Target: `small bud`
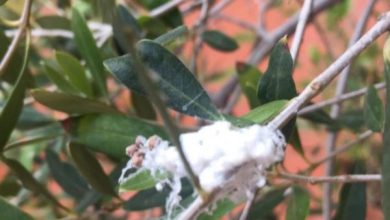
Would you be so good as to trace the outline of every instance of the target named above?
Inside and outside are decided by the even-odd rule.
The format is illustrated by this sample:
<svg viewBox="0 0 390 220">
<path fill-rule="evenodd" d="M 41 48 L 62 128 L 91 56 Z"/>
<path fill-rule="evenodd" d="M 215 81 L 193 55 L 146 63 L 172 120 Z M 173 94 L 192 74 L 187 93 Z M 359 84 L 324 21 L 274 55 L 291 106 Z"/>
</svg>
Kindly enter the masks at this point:
<svg viewBox="0 0 390 220">
<path fill-rule="evenodd" d="M 133 144 L 129 146 L 126 148 L 126 155 L 129 155 L 127 156 L 132 157 L 135 153 L 136 152 L 139 150 L 139 146 L 135 145 L 137 144 Z"/>
<path fill-rule="evenodd" d="M 160 144 L 161 140 L 161 138 L 159 136 L 155 135 L 151 136 L 147 141 L 146 144 L 149 148 L 149 150 L 152 150 Z"/>
<path fill-rule="evenodd" d="M 135 144 L 138 146 L 143 146 L 145 144 L 146 140 L 146 138 L 140 135 L 138 136 L 137 136 L 135 140 Z"/>
<path fill-rule="evenodd" d="M 136 151 L 131 159 L 132 164 L 133 166 L 138 168 L 142 166 L 143 160 L 145 156 L 145 153 L 138 151 Z"/>
</svg>

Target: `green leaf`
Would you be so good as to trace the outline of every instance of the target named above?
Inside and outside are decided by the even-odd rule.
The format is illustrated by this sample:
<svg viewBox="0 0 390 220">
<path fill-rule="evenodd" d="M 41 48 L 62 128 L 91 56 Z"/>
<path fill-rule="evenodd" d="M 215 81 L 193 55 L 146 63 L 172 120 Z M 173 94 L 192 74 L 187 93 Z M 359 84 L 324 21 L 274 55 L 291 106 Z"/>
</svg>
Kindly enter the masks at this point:
<svg viewBox="0 0 390 220">
<path fill-rule="evenodd" d="M 296 126 L 295 127 L 294 125 L 293 130 L 288 140 L 288 143 L 291 144 L 293 148 L 298 154 L 304 158 L 305 158 L 305 156 L 301 141 L 298 130 Z"/>
<path fill-rule="evenodd" d="M 156 73 L 158 86 L 162 93 L 166 96 L 167 100 L 166 101 L 167 105 L 177 111 L 190 115 L 212 120 L 221 120 L 222 117 L 216 108 L 212 103 L 207 93 L 202 87 L 193 75 L 184 65 L 180 60 L 159 44 L 149 40 L 142 40 L 137 45 L 138 54 L 145 65 Z M 104 64 L 108 70 L 114 74 L 120 81 L 130 89 L 141 94 L 145 94 L 144 90 L 140 84 L 137 75 L 137 71 L 134 67 L 133 61 L 131 55 L 123 56 L 111 59 L 105 60 Z"/>
<path fill-rule="evenodd" d="M 5 105 L 0 114 L 0 151 L 2 151 L 18 121 L 20 115 L 22 111 L 23 106 L 23 102 L 25 94 L 25 88 L 26 90 L 28 76 L 25 70 L 27 67 L 29 52 L 29 37 L 26 41 L 27 45 L 25 51 L 22 67 L 19 73 L 17 81 L 7 101 L 6 101 Z"/>
<path fill-rule="evenodd" d="M 367 200 L 366 195 L 366 183 L 345 183 L 340 191 L 338 207 L 334 220 L 347 220 L 351 219 L 356 220 L 366 220 L 366 207 L 367 209 L 366 200 Z M 365 172 L 363 167 L 364 161 L 357 161 L 354 170 L 353 174 L 362 174 Z"/>
<path fill-rule="evenodd" d="M 257 97 L 257 85 L 260 79 L 261 75 L 260 71 L 255 67 L 245 63 L 240 62 L 236 63 L 236 68 L 238 75 L 239 82 L 242 90 L 249 102 L 251 109 L 252 109 L 260 105 L 260 103 Z"/>
<path fill-rule="evenodd" d="M 382 188 L 382 209 L 386 220 L 390 220 L 390 186 L 390 170 L 390 37 L 388 37 L 385 44 L 383 51 L 384 61 L 385 66 L 384 66 L 386 86 L 385 113 L 385 120 L 383 136 L 382 164 L 382 180 L 381 184 Z"/>
<path fill-rule="evenodd" d="M 287 45 L 287 41 L 283 39 L 276 44 L 271 53 L 268 67 L 265 73 L 261 79 L 258 86 L 258 98 L 262 104 L 272 101 L 284 99 L 288 100 L 291 99 L 297 95 L 295 84 L 292 77 L 293 61 Z"/>
<path fill-rule="evenodd" d="M 138 19 L 138 21 L 145 33 L 145 38 L 149 39 L 153 39 L 159 36 L 160 36 L 168 31 L 168 27 L 166 26 L 164 22 L 159 19 L 147 16 L 140 16 Z"/>
<path fill-rule="evenodd" d="M 222 219 L 222 217 L 231 211 L 235 206 L 235 204 L 231 201 L 227 199 L 223 199 L 225 200 L 218 201 L 216 204 L 216 208 L 212 210 L 212 212 L 211 214 L 205 213 L 201 214 L 198 218 L 198 220 L 217 220 Z"/>
<path fill-rule="evenodd" d="M 62 91 L 66 93 L 73 94 L 78 94 L 81 92 L 65 78 L 63 73 L 61 72 L 60 68 L 57 63 L 51 62 L 44 62 L 43 65 L 43 70 L 44 68 L 46 74 L 51 81 Z"/>
<path fill-rule="evenodd" d="M 242 116 L 242 118 L 260 124 L 264 124 L 268 122 L 274 117 L 285 107 L 288 102 L 287 100 L 276 100 L 278 101 L 273 101 L 266 104 L 260 106 L 252 110 L 248 113 L 246 115 Z"/>
<path fill-rule="evenodd" d="M 107 94 L 106 84 L 105 80 L 106 76 L 103 64 L 103 61 L 94 39 L 85 21 L 76 9 L 73 9 L 72 12 L 71 26 L 75 36 L 75 41 L 80 52 L 86 62 L 88 67 L 90 68 L 93 79 L 93 86 L 94 90 L 97 94 L 97 96 L 103 96 Z"/>
<path fill-rule="evenodd" d="M 44 105 L 52 109 L 59 111 L 65 112 L 71 114 L 76 114 L 97 113 L 118 113 L 116 110 L 102 102 L 96 100 L 73 95 L 60 92 L 52 92 L 40 89 L 36 89 L 31 91 L 31 95 L 33 96 L 35 100 Z"/>
<path fill-rule="evenodd" d="M 136 34 L 138 38 L 141 38 L 143 33 L 142 32 L 141 26 L 139 24 L 137 20 L 130 12 L 126 7 L 122 5 L 118 5 L 117 10 L 117 12 L 121 21 L 121 24 L 123 24 L 129 27 L 132 32 Z M 115 36 L 115 33 L 114 34 Z"/>
<path fill-rule="evenodd" d="M 183 23 L 182 17 L 180 12 L 177 7 L 176 7 L 172 9 L 167 13 L 166 13 L 161 16 L 160 17 L 163 22 L 167 25 L 171 27 L 176 27 L 182 25 Z M 138 2 L 148 9 L 149 10 L 155 9 L 155 8 L 164 4 L 168 2 L 170 0 L 139 0 Z"/>
<path fill-rule="evenodd" d="M 157 118 L 157 115 L 154 109 L 152 104 L 147 97 L 141 95 L 135 94 L 137 93 L 132 93 L 131 96 L 131 101 L 133 106 L 136 113 L 139 117 L 147 119 L 154 120 Z"/>
<path fill-rule="evenodd" d="M 383 124 L 383 116 L 382 103 L 378 95 L 377 91 L 373 86 L 369 86 L 367 92 L 365 99 L 364 110 L 364 119 L 366 124 L 368 128 L 375 132 L 379 132 L 382 130 Z"/>
<path fill-rule="evenodd" d="M 89 189 L 87 182 L 81 177 L 79 173 L 71 164 L 66 162 L 62 162 L 58 156 L 54 151 L 48 149 L 46 152 L 46 160 L 51 173 L 53 177 L 63 190 L 70 195 L 78 200 L 82 198 Z"/>
<path fill-rule="evenodd" d="M 168 137 L 162 127 L 152 124 L 146 122 L 137 118 L 130 118 L 122 115 L 100 114 L 92 114 L 79 117 L 73 117 L 63 121 L 63 125 L 74 140 L 85 145 L 91 149 L 91 150 L 101 152 L 116 158 L 126 158 L 125 149 L 130 144 L 134 143 L 136 136 L 141 135 L 148 137 L 155 134 L 165 139 Z"/>
<path fill-rule="evenodd" d="M 309 193 L 303 188 L 297 186 L 293 186 L 295 187 L 292 187 L 292 193 L 289 201 L 286 215 L 286 219 L 289 220 L 305 220 L 309 213 L 310 197 Z"/>
<path fill-rule="evenodd" d="M 331 118 L 328 113 L 323 110 L 324 109 L 320 109 L 303 115 L 300 115 L 301 118 L 308 120 L 315 123 L 319 123 L 334 127 L 338 125 L 337 124 L 336 121 Z"/>
<path fill-rule="evenodd" d="M 154 187 L 156 184 L 162 180 L 167 179 L 168 175 L 169 174 L 160 172 L 155 175 L 157 176 L 152 176 L 150 170 L 140 169 L 142 170 L 137 170 L 136 172 L 129 175 L 124 182 L 120 184 L 120 191 L 137 191 L 146 189 Z"/>
<path fill-rule="evenodd" d="M 104 173 L 103 169 L 93 154 L 85 147 L 81 144 L 73 142 L 69 144 L 69 151 L 74 161 L 78 168 L 81 173 L 86 179 L 94 189 L 101 193 L 113 196 L 117 196 L 110 178 Z"/>
<path fill-rule="evenodd" d="M 42 28 L 47 29 L 59 29 L 70 30 L 71 28 L 71 23 L 69 19 L 63 16 L 51 15 L 47 15 L 49 16 L 44 16 L 36 18 L 36 20 L 35 20 Z"/>
<path fill-rule="evenodd" d="M 247 220 L 254 220 L 263 219 L 272 213 L 273 209 L 284 200 L 285 196 L 284 195 L 286 189 L 284 188 L 279 188 L 281 189 L 276 189 L 266 193 L 263 197 L 263 198 L 259 200 L 254 203 L 249 211 L 248 215 Z"/>
<path fill-rule="evenodd" d="M 4 199 L 0 197 L 0 219 L 4 219 L 23 220 L 33 220 L 33 218 L 29 215 L 21 210 L 17 207 L 9 203 Z"/>
<path fill-rule="evenodd" d="M 335 128 L 338 129 L 339 129 L 340 126 L 343 127 L 347 128 L 353 131 L 354 132 L 360 132 L 365 122 L 364 115 L 363 111 L 360 109 L 351 109 L 353 110 L 348 110 L 340 114 L 338 118 L 336 120 L 336 124 L 339 126 Z"/>
<path fill-rule="evenodd" d="M 58 52 L 58 50 L 55 54 L 56 60 L 62 68 L 64 72 L 68 77 L 69 81 L 78 89 L 87 96 L 92 97 L 93 95 L 92 89 L 90 83 L 87 78 L 86 72 L 85 72 L 84 68 L 76 58 L 69 54 L 64 52 Z"/>
<path fill-rule="evenodd" d="M 123 204 L 123 208 L 126 210 L 131 211 L 135 211 L 144 210 L 155 207 L 160 207 L 164 206 L 170 192 L 170 188 L 168 187 L 164 187 L 162 191 L 158 191 L 154 188 L 143 190 L 139 192 Z M 193 193 L 193 189 L 190 183 L 184 179 L 180 182 L 182 182 L 182 189 L 179 195 L 183 198 L 185 198 Z"/>
<path fill-rule="evenodd" d="M 217 50 L 219 50 L 225 52 L 231 52 L 237 49 L 238 49 L 239 46 L 235 40 L 226 35 L 222 32 L 217 30 L 207 30 L 202 33 L 202 39 L 211 47 Z"/>
<path fill-rule="evenodd" d="M 180 37 L 188 33 L 188 28 L 185 26 L 180 26 L 176 28 L 172 30 L 171 30 L 164 34 L 160 36 L 153 40 L 156 42 L 164 46 L 167 45 L 175 40 Z"/>
<path fill-rule="evenodd" d="M 5 4 L 8 0 L 0 0 L 0 5 L 1 5 Z"/>
<path fill-rule="evenodd" d="M 50 201 L 54 204 L 66 210 L 67 210 L 67 208 L 60 204 L 56 199 L 47 189 L 47 188 L 40 184 L 24 166 L 17 161 L 12 159 L 8 159 L 3 157 L 2 160 L 12 171 L 22 183 L 25 188 L 39 195 L 43 195 L 44 196 Z"/>
</svg>

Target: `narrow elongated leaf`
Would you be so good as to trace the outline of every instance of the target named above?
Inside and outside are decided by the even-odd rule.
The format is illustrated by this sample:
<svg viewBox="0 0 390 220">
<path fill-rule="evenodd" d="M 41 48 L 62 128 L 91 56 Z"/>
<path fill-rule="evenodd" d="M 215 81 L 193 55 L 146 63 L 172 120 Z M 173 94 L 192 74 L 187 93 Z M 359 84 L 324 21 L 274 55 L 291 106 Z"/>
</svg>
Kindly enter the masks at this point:
<svg viewBox="0 0 390 220">
<path fill-rule="evenodd" d="M 385 122 L 383 136 L 382 164 L 382 194 L 381 192 L 382 198 L 382 209 L 384 214 L 385 220 L 390 220 L 390 186 L 390 170 L 390 38 L 388 38 L 385 44 L 383 52 L 384 57 L 385 69 L 386 93 L 385 110 L 386 108 L 385 117 Z"/>
<path fill-rule="evenodd" d="M 116 158 L 125 158 L 125 148 L 130 144 L 134 143 L 136 136 L 141 135 L 148 137 L 156 134 L 166 139 L 167 136 L 162 128 L 156 125 L 153 125 L 137 118 L 129 118 L 122 115 L 100 114 L 93 114 L 79 117 L 73 117 L 68 119 L 63 122 L 65 128 L 74 140 L 87 146 L 90 150 L 101 152 Z"/>
<path fill-rule="evenodd" d="M 82 175 L 83 175 L 94 189 L 101 193 L 113 196 L 116 196 L 116 193 L 113 187 L 113 184 L 108 176 L 104 172 L 101 166 L 97 160 L 92 153 L 88 151 L 89 150 L 82 145 L 74 142 L 69 144 L 69 150 L 72 157 Z"/>
<path fill-rule="evenodd" d="M 66 162 L 62 162 L 55 152 L 51 150 L 46 150 L 46 160 L 51 173 L 53 177 L 65 192 L 78 200 L 82 198 L 89 189 L 87 182 L 82 178 L 77 170 L 70 164 Z"/>
<path fill-rule="evenodd" d="M 225 52 L 230 52 L 235 50 L 239 47 L 236 41 L 228 36 L 222 32 L 217 30 L 207 30 L 202 33 L 202 39 L 211 47 L 218 50 Z"/>
<path fill-rule="evenodd" d="M 245 115 L 241 117 L 244 119 L 249 120 L 259 124 L 264 124 L 271 120 L 274 116 L 275 116 L 285 107 L 288 102 L 289 101 L 283 100 L 278 100 L 260 106 L 252 110 L 248 113 Z"/>
<path fill-rule="evenodd" d="M 137 44 L 137 50 L 140 57 L 144 64 L 156 73 L 158 77 L 158 86 L 161 91 L 166 97 L 167 105 L 177 111 L 190 115 L 212 120 L 219 120 L 223 117 L 218 112 L 216 108 L 212 103 L 207 93 L 202 87 L 193 75 L 176 57 L 163 47 L 157 43 L 147 40 L 143 40 Z M 111 72 L 125 85 L 130 89 L 141 94 L 146 94 L 137 77 L 137 71 L 134 67 L 131 55 L 126 55 L 119 57 L 106 60 L 104 63 L 107 69 Z"/>
<path fill-rule="evenodd" d="M 57 52 L 55 53 L 56 59 L 57 61 L 67 75 L 69 79 L 70 82 L 77 88 L 86 95 L 90 97 L 94 96 L 93 95 L 92 88 L 89 81 L 88 81 L 86 73 L 84 68 L 76 58 L 69 54 L 64 52 Z"/>
<path fill-rule="evenodd" d="M 122 5 L 118 5 L 117 10 L 118 14 L 122 24 L 129 26 L 130 30 L 135 34 L 136 34 L 138 38 L 141 38 L 143 34 L 140 25 L 139 25 L 137 20 L 130 12 L 126 7 Z M 115 36 L 115 33 L 114 34 Z"/>
<path fill-rule="evenodd" d="M 177 7 L 175 8 L 174 8 L 167 13 L 161 16 L 161 20 L 166 24 L 171 27 L 176 27 L 182 25 L 183 23 L 181 14 Z M 168 2 L 170 0 L 151 0 L 153 1 L 147 0 L 140 0 L 139 3 L 140 3 L 149 10 L 151 10 Z"/>
<path fill-rule="evenodd" d="M 258 86 L 258 98 L 262 104 L 272 101 L 276 100 L 285 99 L 289 100 L 297 95 L 295 84 L 292 77 L 293 63 L 289 50 L 287 46 L 287 41 L 283 39 L 276 44 L 271 53 L 269 64 L 267 69 L 265 73 L 261 79 Z"/>
<path fill-rule="evenodd" d="M 279 188 L 281 189 L 276 189 L 269 192 L 261 199 L 255 202 L 252 206 L 248 214 L 247 220 L 256 220 L 265 218 L 267 216 L 272 213 L 273 209 L 284 200 L 285 196 L 284 197 L 285 188 Z"/>
<path fill-rule="evenodd" d="M 290 200 L 288 204 L 288 206 L 286 215 L 286 219 L 289 220 L 302 220 L 306 219 L 307 215 L 309 214 L 310 196 L 308 192 L 304 189 L 300 187 L 296 186 L 292 187 L 292 192 Z"/>
<path fill-rule="evenodd" d="M 46 29 L 59 29 L 70 30 L 71 28 L 71 23 L 69 19 L 63 16 L 53 15 L 49 15 L 47 16 L 37 17 L 35 21 L 43 28 Z"/>
<path fill-rule="evenodd" d="M 367 92 L 365 99 L 364 112 L 364 119 L 366 124 L 368 128 L 375 132 L 379 132 L 382 130 L 383 124 L 383 116 L 382 103 L 378 95 L 377 91 L 373 86 L 369 86 Z"/>
<path fill-rule="evenodd" d="M 29 215 L 21 210 L 17 207 L 13 205 L 12 205 L 2 198 L 0 198 L 0 219 L 4 219 L 23 220 L 33 220 L 33 218 Z"/>
<path fill-rule="evenodd" d="M 164 179 L 166 179 L 168 175 L 167 173 L 159 173 L 155 176 L 152 176 L 151 172 L 148 170 L 139 170 L 135 173 L 131 174 L 130 175 L 124 182 L 120 184 L 120 191 L 137 191 L 146 189 L 154 187 L 157 183 Z"/>
<path fill-rule="evenodd" d="M 231 201 L 227 199 L 225 199 L 216 203 L 216 207 L 212 212 L 211 214 L 205 213 L 201 214 L 198 218 L 198 220 L 218 220 L 231 211 L 235 206 L 235 204 Z"/>
<path fill-rule="evenodd" d="M 16 127 L 19 129 L 27 129 L 36 128 L 42 126 L 47 125 L 54 122 L 54 119 L 50 118 L 47 116 L 39 112 L 32 107 L 30 106 L 24 106 L 24 107 L 17 123 Z"/>
<path fill-rule="evenodd" d="M 17 123 L 19 117 L 22 111 L 23 105 L 23 101 L 25 94 L 25 88 L 26 90 L 28 76 L 25 70 L 27 66 L 28 61 L 29 47 L 29 37 L 27 37 L 26 48 L 22 65 L 22 67 L 19 73 L 17 81 L 8 99 L 5 104 L 5 105 L 0 114 L 0 125 L 1 123 L 0 130 L 0 151 L 2 151 L 10 136 Z"/>
<path fill-rule="evenodd" d="M 58 92 L 52 92 L 40 89 L 36 89 L 31 91 L 31 95 L 33 96 L 35 100 L 44 105 L 54 110 L 65 112 L 71 114 L 76 114 L 97 113 L 119 113 L 115 109 L 99 101 L 74 95 Z"/>
<path fill-rule="evenodd" d="M 26 74 L 30 76 L 30 72 L 28 68 L 24 68 L 21 64 L 21 60 L 23 60 L 23 53 L 20 52 L 22 51 L 16 50 L 13 54 L 8 64 L 3 70 L 3 72 L 0 72 L 0 79 L 5 81 L 13 85 L 17 80 L 17 79 L 20 74 L 16 73 L 20 73 L 22 68 L 27 72 L 23 74 Z M 3 31 L 0 31 L 0 60 L 2 60 L 8 49 L 10 44 L 11 43 L 10 38 L 7 37 Z M 28 81 L 29 81 L 27 86 L 29 86 L 33 85 L 31 82 L 31 77 L 29 77 Z"/>
<path fill-rule="evenodd" d="M 347 220 L 351 219 L 358 220 L 366 220 L 366 208 L 367 210 L 366 203 L 366 183 L 345 183 L 342 188 L 340 192 L 339 199 L 339 203 L 337 211 L 334 220 Z M 365 172 L 363 165 L 364 165 L 364 161 L 357 161 L 353 173 L 356 174 L 364 174 Z"/>
<path fill-rule="evenodd" d="M 242 90 L 249 102 L 251 109 L 252 109 L 260 105 L 260 103 L 257 97 L 257 87 L 261 74 L 259 70 L 255 67 L 247 64 L 238 62 L 236 65 L 236 69 L 238 74 L 239 82 Z"/>
<path fill-rule="evenodd" d="M 8 159 L 3 157 L 2 160 L 12 171 L 22 183 L 25 188 L 45 197 L 56 205 L 66 210 L 67 210 L 67 208 L 61 205 L 56 199 L 47 189 L 47 188 L 40 184 L 24 166 L 17 161 L 12 159 Z"/>
<path fill-rule="evenodd" d="M 165 45 L 167 45 L 175 40 L 180 37 L 188 33 L 188 30 L 186 26 L 180 26 L 176 28 L 172 30 L 171 30 L 164 34 L 160 36 L 153 40 L 156 42 L 164 46 Z"/>
<path fill-rule="evenodd" d="M 64 77 L 63 73 L 60 72 L 59 68 L 56 63 L 52 62 L 46 62 L 43 64 L 43 68 L 44 68 L 46 74 L 53 83 L 62 91 L 66 93 L 73 94 L 78 94 L 81 92 Z"/>
<path fill-rule="evenodd" d="M 158 191 L 154 188 L 149 189 L 140 191 L 134 196 L 124 203 L 123 208 L 126 210 L 131 211 L 144 210 L 155 207 L 161 207 L 165 205 L 167 199 L 170 192 L 170 191 L 169 187 L 164 187 L 162 191 Z M 182 189 L 180 193 L 180 196 L 184 199 L 193 193 L 193 189 L 190 182 L 182 178 Z"/>
<path fill-rule="evenodd" d="M 147 97 L 141 95 L 135 94 L 137 93 L 132 93 L 131 96 L 131 101 L 136 113 L 139 117 L 147 119 L 154 120 L 156 119 L 157 115 L 152 105 L 152 104 Z"/>
<path fill-rule="evenodd" d="M 71 26 L 75 36 L 75 41 L 79 50 L 79 51 L 85 60 L 87 65 L 90 69 L 93 77 L 93 87 L 98 96 L 104 96 L 106 93 L 106 85 L 105 80 L 106 76 L 103 64 L 103 60 L 97 47 L 93 37 L 85 21 L 76 9 L 73 9 L 72 12 Z"/>
</svg>

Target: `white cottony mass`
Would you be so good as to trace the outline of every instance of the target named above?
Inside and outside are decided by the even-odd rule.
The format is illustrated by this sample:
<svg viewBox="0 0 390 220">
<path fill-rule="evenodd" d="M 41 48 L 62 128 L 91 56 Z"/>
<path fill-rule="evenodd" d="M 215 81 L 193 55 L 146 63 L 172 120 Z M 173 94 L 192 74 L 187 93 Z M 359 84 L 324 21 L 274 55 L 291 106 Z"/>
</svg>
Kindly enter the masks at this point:
<svg viewBox="0 0 390 220">
<path fill-rule="evenodd" d="M 200 185 L 205 192 L 211 192 L 217 189 L 224 193 L 222 196 L 235 200 L 244 196 L 255 188 L 264 186 L 266 182 L 265 171 L 268 167 L 282 160 L 284 156 L 285 140 L 281 133 L 266 126 L 254 125 L 243 128 L 239 128 L 235 127 L 226 121 L 218 121 L 213 124 L 202 127 L 199 131 L 180 135 L 180 141 L 186 157 L 194 172 L 199 178 Z M 171 187 L 172 191 L 167 201 L 167 208 L 170 209 L 177 205 L 180 200 L 179 194 L 181 187 L 180 178 L 188 176 L 176 147 L 169 146 L 168 142 L 164 141 L 157 137 L 153 137 L 146 140 L 143 138 L 137 138 L 136 144 L 131 146 L 127 150 L 127 154 L 132 157 L 128 167 L 123 170 L 123 175 L 128 168 L 135 167 L 142 167 L 142 169 L 149 169 L 153 176 L 162 171 L 169 173 L 171 177 L 157 184 L 156 188 L 159 189 L 164 184 L 168 183 Z M 137 159 L 136 155 L 141 155 L 141 159 Z"/>
</svg>

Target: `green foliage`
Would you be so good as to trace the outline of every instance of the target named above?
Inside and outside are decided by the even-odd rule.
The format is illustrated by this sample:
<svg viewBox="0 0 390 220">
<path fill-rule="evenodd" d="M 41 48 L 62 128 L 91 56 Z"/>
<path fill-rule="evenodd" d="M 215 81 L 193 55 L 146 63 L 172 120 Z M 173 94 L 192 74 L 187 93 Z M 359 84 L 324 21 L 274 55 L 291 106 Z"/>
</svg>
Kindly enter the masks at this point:
<svg viewBox="0 0 390 220">
<path fill-rule="evenodd" d="M 207 94 L 199 83 L 192 74 L 174 55 L 157 43 L 147 40 L 143 40 L 137 44 L 137 51 L 140 58 L 144 64 L 156 73 L 158 87 L 166 98 L 167 105 L 177 111 L 190 115 L 213 120 L 221 119 L 220 115 Z M 137 75 L 137 70 L 132 62 L 132 58 L 130 54 L 120 57 L 107 60 L 104 63 L 107 69 L 111 72 L 125 85 L 131 90 L 140 94 L 146 94 L 139 81 Z"/>
<path fill-rule="evenodd" d="M 375 88 L 373 86 L 369 86 L 368 89 L 365 99 L 364 112 L 364 116 L 365 122 L 368 128 L 372 130 L 372 131 L 379 132 L 382 130 L 383 124 L 383 116 L 382 103 Z"/>
<path fill-rule="evenodd" d="M 36 89 L 31 91 L 31 95 L 33 96 L 35 100 L 44 105 L 52 109 L 59 111 L 65 112 L 71 114 L 77 114 L 98 113 L 119 113 L 115 109 L 100 101 L 94 99 L 86 98 L 81 97 L 70 94 L 59 92 L 52 92 L 40 89 Z"/>
<path fill-rule="evenodd" d="M 47 149 L 46 152 L 46 160 L 51 173 L 53 177 L 63 190 L 77 200 L 83 199 L 83 197 L 89 189 L 87 182 L 82 178 L 76 168 L 69 163 L 61 161 L 58 155 L 52 150 Z"/>
<path fill-rule="evenodd" d="M 113 184 L 109 178 L 104 172 L 102 167 L 90 151 L 82 145 L 74 142 L 69 144 L 69 151 L 74 161 L 82 175 L 83 175 L 91 186 L 96 190 L 101 193 L 113 196 L 117 196 L 117 195 L 113 187 Z"/>
<path fill-rule="evenodd" d="M 102 58 L 91 33 L 87 26 L 86 22 L 77 10 L 73 8 L 72 13 L 72 18 L 71 23 L 72 29 L 75 35 L 75 41 L 79 49 L 79 51 L 85 60 L 89 69 L 90 67 L 91 74 L 93 78 L 92 83 L 94 92 L 99 96 L 105 96 L 107 92 L 105 82 L 106 74 L 104 69 L 103 62 Z"/>
<path fill-rule="evenodd" d="M 382 163 L 382 184 L 381 182 L 382 190 L 382 209 L 384 213 L 384 216 L 386 220 L 390 219 L 390 188 L 388 187 L 390 184 L 390 38 L 388 38 L 385 44 L 383 52 L 384 60 L 384 70 L 386 84 L 385 115 L 384 120 L 385 118 L 383 137 Z"/>
<path fill-rule="evenodd" d="M 149 123 L 138 118 L 128 117 L 115 114 L 90 114 L 78 117 L 72 117 L 64 121 L 63 122 L 63 126 L 69 133 L 73 139 L 79 143 L 83 144 L 93 151 L 101 152 L 107 155 L 117 158 L 125 158 L 125 148 L 134 142 L 137 135 L 143 135 L 147 137 L 156 134 L 166 139 L 167 137 L 162 127 Z"/>
<path fill-rule="evenodd" d="M 6 219 L 25 220 L 33 220 L 33 218 L 29 215 L 25 213 L 15 206 L 7 202 L 4 198 L 0 198 L 0 218 L 2 219 Z"/>
<path fill-rule="evenodd" d="M 257 97 L 257 85 L 260 79 L 261 75 L 260 71 L 256 68 L 250 65 L 243 63 L 238 62 L 237 64 L 236 62 L 236 68 L 239 80 L 240 85 L 242 90 L 249 102 L 251 109 L 252 109 L 260 105 L 260 103 Z"/>
<path fill-rule="evenodd" d="M 152 188 L 160 181 L 164 180 L 167 176 L 167 174 L 165 173 L 157 173 L 156 176 L 152 176 L 149 170 L 143 170 L 141 169 L 127 177 L 126 181 L 120 184 L 120 191 L 126 191 L 124 192 L 130 191 L 134 191 L 147 189 Z"/>
<path fill-rule="evenodd" d="M 341 189 L 339 197 L 339 203 L 337 211 L 334 220 L 346 220 L 350 219 L 359 220 L 366 220 L 366 211 L 367 207 L 366 200 L 367 200 L 366 195 L 366 183 L 345 183 Z M 363 165 L 363 161 L 356 161 L 353 173 L 356 174 L 363 174 L 365 173 Z"/>
<path fill-rule="evenodd" d="M 258 97 L 261 103 L 263 104 L 271 101 L 284 99 L 288 100 L 296 96 L 297 94 L 294 81 L 292 77 L 293 63 L 286 41 L 283 39 L 276 44 L 271 53 L 268 67 L 266 71 L 260 81 L 258 87 Z"/>
<path fill-rule="evenodd" d="M 285 193 L 286 188 L 282 187 L 284 188 L 280 188 L 272 190 L 271 191 L 266 193 L 262 199 L 260 199 L 253 204 L 248 214 L 248 220 L 267 219 L 268 219 L 267 216 L 271 214 L 274 208 L 279 204 L 285 199 L 284 193 Z"/>
<path fill-rule="evenodd" d="M 289 220 L 302 220 L 306 219 L 307 215 L 309 214 L 310 196 L 306 189 L 303 188 L 298 186 L 295 186 L 291 188 L 292 190 L 288 204 L 287 212 L 286 215 L 286 219 Z"/>
<path fill-rule="evenodd" d="M 225 52 L 231 52 L 236 50 L 239 46 L 235 40 L 226 35 L 222 32 L 217 30 L 207 30 L 202 33 L 202 39 L 211 47 L 217 50 L 219 50 Z"/>
</svg>

